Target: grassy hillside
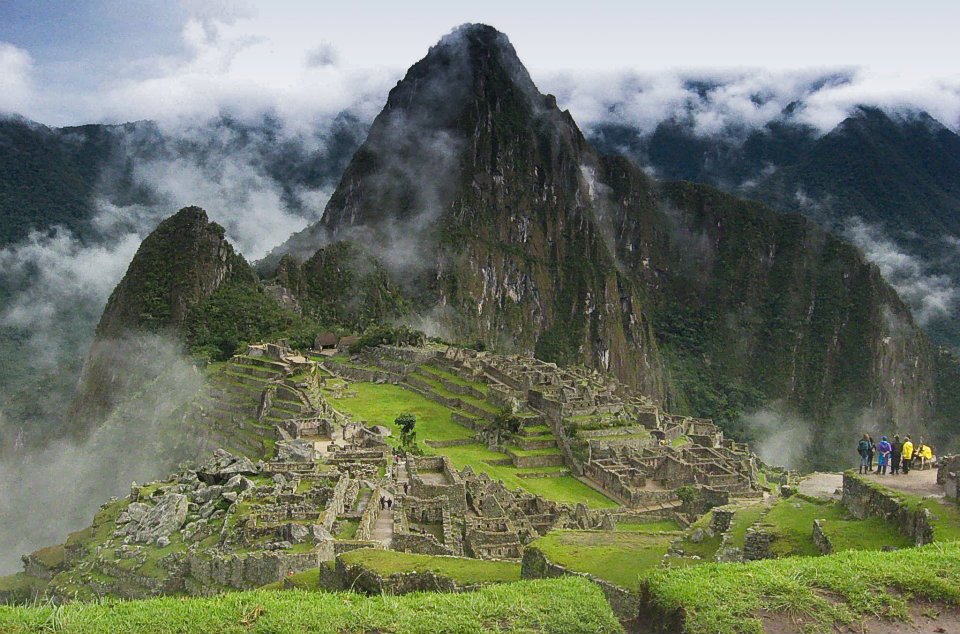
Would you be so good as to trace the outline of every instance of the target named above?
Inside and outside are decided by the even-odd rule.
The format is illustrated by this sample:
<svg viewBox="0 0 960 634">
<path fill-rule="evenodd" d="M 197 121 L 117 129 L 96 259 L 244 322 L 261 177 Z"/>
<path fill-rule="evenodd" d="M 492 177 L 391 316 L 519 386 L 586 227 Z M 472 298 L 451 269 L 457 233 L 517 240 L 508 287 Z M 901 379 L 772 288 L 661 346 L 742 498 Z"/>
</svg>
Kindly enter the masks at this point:
<svg viewBox="0 0 960 634">
<path fill-rule="evenodd" d="M 614 633 L 622 630 L 597 586 L 578 577 L 513 583 L 494 586 L 472 593 L 450 594 L 423 593 L 403 596 L 360 597 L 353 594 L 320 594 L 297 590 L 243 592 L 202 599 L 164 598 L 129 602 L 73 603 L 62 606 L 44 606 L 24 608 L 0 608 L 0 631 L 16 634 L 40 631 L 53 631 L 75 634 L 111 632 L 135 632 L 156 634 L 306 632 L 321 634 L 366 631 L 406 633 L 463 632 L 517 632 Z"/>
<path fill-rule="evenodd" d="M 641 583 L 651 618 L 661 630 L 691 634 L 760 634 L 764 631 L 762 618 L 784 616 L 804 625 L 804 632 L 833 632 L 835 625 L 853 625 L 865 618 L 874 617 L 903 621 L 908 618 L 910 606 L 918 603 L 921 598 L 950 605 L 960 605 L 960 543 L 953 542 L 891 552 L 850 551 L 821 558 L 791 558 L 742 564 L 714 564 L 654 572 Z"/>
</svg>

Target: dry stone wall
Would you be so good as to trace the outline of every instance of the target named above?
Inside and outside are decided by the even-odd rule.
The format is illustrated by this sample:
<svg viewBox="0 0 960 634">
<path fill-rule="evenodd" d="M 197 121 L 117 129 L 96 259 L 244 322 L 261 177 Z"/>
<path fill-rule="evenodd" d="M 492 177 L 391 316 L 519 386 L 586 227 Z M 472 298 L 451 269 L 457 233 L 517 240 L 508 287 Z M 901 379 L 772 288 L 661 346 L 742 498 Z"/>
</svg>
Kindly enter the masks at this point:
<svg viewBox="0 0 960 634">
<path fill-rule="evenodd" d="M 926 509 L 912 507 L 906 503 L 895 493 L 872 483 L 848 471 L 843 477 L 842 503 L 852 515 L 858 519 L 865 519 L 869 517 L 878 517 L 893 523 L 902 534 L 913 539 L 918 547 L 933 541 L 933 532 L 930 514 Z"/>
</svg>

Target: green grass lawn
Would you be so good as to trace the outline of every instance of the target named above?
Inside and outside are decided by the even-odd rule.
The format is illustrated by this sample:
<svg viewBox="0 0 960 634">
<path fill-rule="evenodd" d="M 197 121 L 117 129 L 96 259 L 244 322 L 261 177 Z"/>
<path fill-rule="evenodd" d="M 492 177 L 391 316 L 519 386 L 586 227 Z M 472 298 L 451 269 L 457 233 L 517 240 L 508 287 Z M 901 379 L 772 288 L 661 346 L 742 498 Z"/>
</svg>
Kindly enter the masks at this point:
<svg viewBox="0 0 960 634">
<path fill-rule="evenodd" d="M 520 580 L 520 564 L 513 562 L 484 560 L 458 557 L 436 556 L 367 548 L 356 550 L 340 555 L 340 560 L 349 565 L 359 565 L 384 577 L 398 573 L 431 571 L 450 578 L 461 584 L 502 583 Z"/>
<path fill-rule="evenodd" d="M 520 488 L 554 501 L 572 503 L 583 502 L 593 508 L 616 508 L 617 503 L 571 476 L 548 478 L 520 478 L 521 471 L 511 465 L 491 465 L 490 462 L 509 458 L 505 454 L 491 450 L 478 443 L 446 448 L 433 448 L 426 445 L 425 440 L 450 440 L 473 438 L 474 432 L 453 421 L 451 410 L 416 393 L 393 384 L 350 383 L 350 390 L 358 393 L 355 397 L 334 398 L 329 390 L 325 396 L 335 408 L 355 419 L 386 426 L 395 433 L 387 440 L 396 445 L 399 441 L 399 427 L 392 422 L 401 412 L 411 412 L 417 416 L 416 429 L 418 444 L 426 455 L 444 455 L 449 457 L 454 467 L 460 469 L 470 466 L 475 472 L 484 472 L 512 489 Z"/>
<path fill-rule="evenodd" d="M 340 531 L 335 535 L 336 539 L 345 540 L 354 540 L 359 526 L 359 520 L 352 520 L 342 520 L 340 523 Z"/>
<path fill-rule="evenodd" d="M 671 557 L 666 560 L 666 564 L 671 566 L 678 565 L 689 565 L 709 561 L 713 561 L 722 541 L 722 535 L 718 534 L 711 536 L 706 532 L 712 522 L 712 513 L 708 512 L 690 526 L 678 544 L 685 556 L 679 557 Z M 698 542 L 692 541 L 691 536 L 698 528 L 704 531 L 703 539 Z"/>
<path fill-rule="evenodd" d="M 438 378 L 422 371 L 415 374 L 417 378 L 429 384 L 434 392 L 438 395 L 448 398 L 455 398 L 491 413 L 499 413 L 499 409 L 485 400 L 469 395 L 456 393 L 446 389 Z"/>
<path fill-rule="evenodd" d="M 655 533 L 681 531 L 681 527 L 674 520 L 657 521 L 642 523 L 618 522 L 616 525 L 616 531 L 629 531 L 647 533 Z"/>
<path fill-rule="evenodd" d="M 286 577 L 282 580 L 263 586 L 262 589 L 267 590 L 278 590 L 294 588 L 298 589 L 307 590 L 318 591 L 320 582 L 320 568 L 309 569 Z M 335 562 L 330 561 L 322 565 L 331 565 Z"/>
<path fill-rule="evenodd" d="M 729 546 L 743 549 L 747 529 L 760 519 L 763 514 L 770 506 L 759 502 L 758 503 L 747 505 L 736 510 L 732 519 L 730 527 L 728 531 L 730 535 Z M 810 532 L 812 540 L 812 519 Z"/>
<path fill-rule="evenodd" d="M 960 506 L 936 499 L 907 494 L 891 489 L 871 480 L 851 474 L 865 484 L 888 495 L 896 498 L 907 507 L 916 510 L 925 509 L 931 513 L 934 541 L 944 542 L 949 541 L 960 541 Z"/>
<path fill-rule="evenodd" d="M 433 376 L 442 378 L 454 384 L 464 386 L 471 387 L 481 392 L 485 393 L 489 390 L 487 384 L 480 382 L 473 382 L 462 379 L 454 373 L 432 365 L 424 364 L 417 369 L 421 372 L 428 373 Z"/>
<path fill-rule="evenodd" d="M 815 499 L 797 495 L 778 501 L 763 518 L 762 525 L 775 533 L 775 538 L 771 545 L 772 552 L 779 557 L 798 555 L 807 556 L 820 555 L 812 539 L 813 523 L 814 519 L 843 520 L 848 516 L 846 511 L 838 502 Z"/>
<path fill-rule="evenodd" d="M 762 634 L 761 614 L 771 612 L 785 613 L 804 621 L 804 632 L 826 632 L 858 630 L 857 622 L 866 617 L 878 616 L 904 620 L 908 615 L 908 603 L 923 598 L 953 605 L 960 605 L 960 543 L 954 542 L 890 552 L 852 551 L 816 558 L 796 557 L 739 564 L 712 564 L 674 569 L 658 569 L 645 576 L 642 585 L 657 613 L 665 615 L 683 613 L 685 618 L 681 631 L 687 634 Z"/>
<path fill-rule="evenodd" d="M 399 442 L 399 428 L 393 421 L 402 413 L 409 412 L 417 416 L 416 429 L 418 441 L 433 440 L 449 440 L 473 438 L 472 431 L 454 422 L 451 417 L 451 410 L 416 393 L 395 385 L 356 382 L 350 384 L 350 389 L 358 394 L 354 397 L 334 398 L 329 392 L 325 395 L 329 402 L 336 408 L 356 420 L 387 427 L 395 433 L 389 440 L 395 443 Z"/>
<path fill-rule="evenodd" d="M 823 530 L 833 546 L 834 553 L 846 550 L 881 550 L 885 547 L 890 546 L 897 548 L 909 548 L 915 545 L 914 540 L 901 534 L 894 524 L 881 518 L 869 518 L 865 520 L 824 520 L 821 524 Z"/>
<path fill-rule="evenodd" d="M 641 575 L 658 565 L 677 534 L 628 531 L 587 531 L 555 530 L 528 545 L 543 553 L 549 561 L 574 571 L 588 573 L 629 589 L 636 589 Z"/>
<path fill-rule="evenodd" d="M 383 632 L 427 634 L 438 632 L 565 632 L 576 634 L 623 632 L 598 586 L 584 579 L 568 577 L 492 585 L 475 592 L 458 594 L 418 593 L 409 595 L 366 597 L 348 593 L 321 593 L 298 590 L 265 590 L 231 593 L 209 598 L 168 597 L 139 601 L 110 601 L 16 608 L 0 607 L 0 631 L 9 634 L 22 634 L 44 631 L 83 634 L 133 632 L 150 634 L 281 633 L 341 634 L 347 632 Z"/>
</svg>

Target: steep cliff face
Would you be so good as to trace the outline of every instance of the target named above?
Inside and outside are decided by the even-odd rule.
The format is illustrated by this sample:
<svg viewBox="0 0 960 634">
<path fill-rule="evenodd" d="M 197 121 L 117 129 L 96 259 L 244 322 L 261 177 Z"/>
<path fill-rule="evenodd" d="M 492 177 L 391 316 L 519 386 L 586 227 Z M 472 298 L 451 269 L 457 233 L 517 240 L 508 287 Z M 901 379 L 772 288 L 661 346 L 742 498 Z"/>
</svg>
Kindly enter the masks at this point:
<svg viewBox="0 0 960 634">
<path fill-rule="evenodd" d="M 716 376 L 752 392 L 754 403 L 777 399 L 807 419 L 825 422 L 839 415 L 854 417 L 866 411 L 884 422 L 916 423 L 930 414 L 934 402 L 932 349 L 900 299 L 859 251 L 797 215 L 778 214 L 756 203 L 746 202 L 704 186 L 687 183 L 653 184 L 628 160 L 608 158 L 604 160 L 604 178 L 610 188 L 618 255 L 626 268 L 647 287 L 653 306 L 655 326 L 673 370 L 672 398 L 696 411 L 711 407 L 696 390 Z"/>
<path fill-rule="evenodd" d="M 123 278 L 111 295 L 96 330 L 96 337 L 86 361 L 71 412 L 74 430 L 82 430 L 110 411 L 116 402 L 153 378 L 152 371 L 163 371 L 143 357 L 158 345 L 158 338 L 168 337 L 171 342 L 181 341 L 181 331 L 192 309 L 211 296 L 227 281 L 236 281 L 252 286 L 256 281 L 255 274 L 243 258 L 236 253 L 225 237 L 223 228 L 209 221 L 204 211 L 197 207 L 187 207 L 161 223 L 142 243 Z"/>
<path fill-rule="evenodd" d="M 460 339 L 482 339 L 500 349 L 532 351 L 550 361 L 587 363 L 610 371 L 678 409 L 731 422 L 744 412 L 775 400 L 791 411 L 820 423 L 865 412 L 888 421 L 914 421 L 928 414 L 934 399 L 931 349 L 897 296 L 857 251 L 799 216 L 779 214 L 700 185 L 655 183 L 628 160 L 598 156 L 569 115 L 537 90 L 504 35 L 489 27 L 467 24 L 440 41 L 393 90 L 326 209 L 323 219 L 276 251 L 308 255 L 330 240 L 348 238 L 367 244 L 397 279 Z"/>
<path fill-rule="evenodd" d="M 658 398 L 664 395 L 662 368 L 642 296 L 636 285 L 618 269 L 592 180 L 598 159 L 568 114 L 559 110 L 553 98 L 539 93 L 504 35 L 489 27 L 469 24 L 448 35 L 394 88 L 327 207 L 322 221 L 294 237 L 278 251 L 306 257 L 329 239 L 352 238 L 377 246 L 372 250 L 422 304 L 440 308 L 431 312 L 460 339 L 481 339 L 502 349 L 533 351 L 549 361 L 584 362 L 614 373 Z"/>
</svg>

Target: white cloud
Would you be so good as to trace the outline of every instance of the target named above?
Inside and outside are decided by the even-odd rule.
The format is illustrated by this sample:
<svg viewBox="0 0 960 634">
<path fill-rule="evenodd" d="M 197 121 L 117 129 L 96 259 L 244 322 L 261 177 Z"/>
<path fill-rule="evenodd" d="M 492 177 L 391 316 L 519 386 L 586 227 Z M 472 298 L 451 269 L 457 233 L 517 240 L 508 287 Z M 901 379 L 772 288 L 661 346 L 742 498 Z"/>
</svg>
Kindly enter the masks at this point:
<svg viewBox="0 0 960 634">
<path fill-rule="evenodd" d="M 33 68 L 33 63 L 29 53 L 9 43 L 0 42 L 0 113 L 23 113 L 27 112 L 32 101 L 33 93 L 33 86 L 31 75 Z"/>
<path fill-rule="evenodd" d="M 793 106 L 795 120 L 812 126 L 821 132 L 827 132 L 849 115 L 856 106 L 866 104 L 890 109 L 923 109 L 955 131 L 960 127 L 960 76 L 936 75 L 905 70 L 848 68 L 775 71 L 759 68 L 732 70 L 674 70 L 658 72 L 612 71 L 605 73 L 548 73 L 540 78 L 541 89 L 556 94 L 561 107 L 569 108 L 580 124 L 587 127 L 601 123 L 616 123 L 634 126 L 642 133 L 651 133 L 661 121 L 673 117 L 690 120 L 697 135 L 709 136 L 757 128 L 782 117 L 786 108 Z"/>
<path fill-rule="evenodd" d="M 882 275 L 897 291 L 899 295 L 910 307 L 917 322 L 922 326 L 937 318 L 953 318 L 957 310 L 960 291 L 948 275 L 930 273 L 927 263 L 919 257 L 907 253 L 886 236 L 880 227 L 868 224 L 861 219 L 854 217 L 847 224 L 843 234 L 864 252 L 865 256 L 879 267 Z"/>
</svg>

